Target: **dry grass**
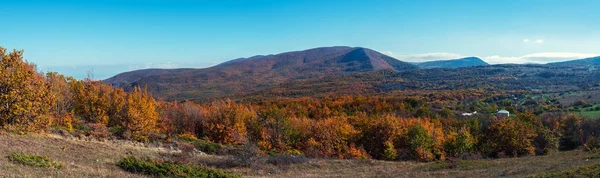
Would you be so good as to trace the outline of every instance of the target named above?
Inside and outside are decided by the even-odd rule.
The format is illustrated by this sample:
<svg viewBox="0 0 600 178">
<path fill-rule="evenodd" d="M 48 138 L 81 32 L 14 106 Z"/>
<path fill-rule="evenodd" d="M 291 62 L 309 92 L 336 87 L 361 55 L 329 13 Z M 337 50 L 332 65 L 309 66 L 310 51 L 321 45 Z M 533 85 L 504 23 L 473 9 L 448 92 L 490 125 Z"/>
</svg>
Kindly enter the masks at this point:
<svg viewBox="0 0 600 178">
<path fill-rule="evenodd" d="M 417 162 L 394 162 L 371 160 L 349 160 L 290 158 L 286 157 L 272 158 L 249 156 L 222 156 L 198 154 L 181 156 L 180 152 L 155 145 L 151 146 L 142 144 L 122 141 L 96 141 L 82 140 L 54 135 L 20 135 L 6 134 L 0 136 L 0 177 L 144 177 L 143 175 L 126 172 L 115 165 L 122 157 L 133 156 L 144 158 L 161 159 L 190 164 L 201 165 L 222 169 L 246 177 L 503 177 L 524 177 L 534 174 L 541 174 L 576 169 L 581 166 L 599 163 L 600 159 L 592 153 L 580 151 L 563 152 L 558 154 L 543 156 L 486 160 L 463 160 L 452 163 L 442 162 L 423 163 Z M 26 166 L 9 161 L 8 155 L 15 152 L 39 155 L 43 155 L 65 164 L 64 169 L 58 169 Z"/>
<path fill-rule="evenodd" d="M 157 157 L 162 153 L 168 153 L 168 149 L 148 148 L 133 144 L 91 141 L 64 138 L 54 135 L 20 135 L 6 134 L 0 136 L 0 177 L 144 177 L 139 175 L 129 173 L 121 170 L 115 164 L 120 158 L 129 155 Z M 30 154 L 43 155 L 65 164 L 64 169 L 55 169 L 39 167 L 33 167 L 9 162 L 7 155 L 14 152 L 25 153 Z"/>
<path fill-rule="evenodd" d="M 448 162 L 433 162 L 429 163 L 409 162 L 392 162 L 372 160 L 312 160 L 307 163 L 294 165 L 287 167 L 276 169 L 270 174 L 266 173 L 251 175 L 247 176 L 262 177 L 526 177 L 530 175 L 557 172 L 576 169 L 581 166 L 594 164 L 600 162 L 600 159 L 588 159 L 592 153 L 580 151 L 571 151 L 552 155 L 516 158 L 509 158 L 489 160 L 465 160 L 457 161 L 454 165 L 450 166 Z"/>
</svg>

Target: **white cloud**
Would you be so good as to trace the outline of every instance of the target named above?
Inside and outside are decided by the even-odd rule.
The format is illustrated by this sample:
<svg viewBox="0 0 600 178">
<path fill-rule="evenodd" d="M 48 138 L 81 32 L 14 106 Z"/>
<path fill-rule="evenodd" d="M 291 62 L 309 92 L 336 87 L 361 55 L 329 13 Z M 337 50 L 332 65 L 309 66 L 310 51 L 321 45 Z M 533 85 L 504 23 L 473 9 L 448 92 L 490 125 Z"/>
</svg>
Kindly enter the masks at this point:
<svg viewBox="0 0 600 178">
<path fill-rule="evenodd" d="M 500 56 L 496 55 L 492 56 L 482 57 L 483 60 L 491 64 L 512 63 L 518 64 L 529 63 L 538 63 L 543 64 L 553 62 L 558 62 L 562 61 L 578 59 L 600 56 L 600 54 L 577 53 L 555 52 L 551 53 L 550 51 L 546 53 L 537 53 L 529 54 L 521 56 Z"/>
<path fill-rule="evenodd" d="M 543 44 L 544 42 L 544 40 L 539 39 L 534 42 L 538 44 Z"/>
<path fill-rule="evenodd" d="M 531 40 L 527 39 L 524 39 L 523 42 L 525 43 L 527 43 Z"/>
<path fill-rule="evenodd" d="M 527 63 L 522 61 L 520 57 L 507 57 L 495 55 L 494 56 L 482 57 L 482 59 L 488 63 L 493 64 L 510 63 Z"/>
<path fill-rule="evenodd" d="M 438 53 L 434 53 L 414 54 L 407 54 L 391 55 L 394 53 L 389 52 L 388 54 L 391 56 L 403 61 L 414 62 L 422 62 L 438 60 L 456 59 L 464 57 L 466 57 L 462 55 L 453 53 L 443 53 L 445 52 Z"/>
</svg>

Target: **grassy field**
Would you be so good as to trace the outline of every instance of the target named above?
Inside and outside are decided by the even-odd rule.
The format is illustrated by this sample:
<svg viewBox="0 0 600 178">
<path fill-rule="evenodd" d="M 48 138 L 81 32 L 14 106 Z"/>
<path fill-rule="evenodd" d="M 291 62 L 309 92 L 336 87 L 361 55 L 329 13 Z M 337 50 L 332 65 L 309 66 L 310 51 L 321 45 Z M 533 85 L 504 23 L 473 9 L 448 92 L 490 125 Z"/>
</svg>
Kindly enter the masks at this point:
<svg viewBox="0 0 600 178">
<path fill-rule="evenodd" d="M 189 164 L 206 166 L 244 177 L 504 177 L 525 177 L 535 175 L 574 173 L 582 170 L 595 169 L 600 162 L 600 154 L 596 154 L 577 150 L 545 156 L 495 159 L 491 160 L 463 160 L 425 163 L 404 161 L 396 162 L 369 160 L 308 159 L 304 158 L 282 157 L 250 157 L 239 159 L 233 156 L 222 156 L 198 154 L 192 155 L 181 155 L 182 153 L 165 145 L 150 145 L 121 141 L 92 141 L 54 135 L 25 135 L 3 134 L 0 139 L 0 177 L 146 177 L 142 175 L 127 172 L 118 167 L 117 163 L 124 157 L 133 156 L 143 158 L 166 160 Z M 46 157 L 65 166 L 61 168 L 31 166 L 11 161 L 8 156 L 14 153 L 19 153 Z"/>
<path fill-rule="evenodd" d="M 600 118 L 600 111 L 585 111 L 577 113 L 588 118 L 595 119 L 596 119 Z"/>
</svg>

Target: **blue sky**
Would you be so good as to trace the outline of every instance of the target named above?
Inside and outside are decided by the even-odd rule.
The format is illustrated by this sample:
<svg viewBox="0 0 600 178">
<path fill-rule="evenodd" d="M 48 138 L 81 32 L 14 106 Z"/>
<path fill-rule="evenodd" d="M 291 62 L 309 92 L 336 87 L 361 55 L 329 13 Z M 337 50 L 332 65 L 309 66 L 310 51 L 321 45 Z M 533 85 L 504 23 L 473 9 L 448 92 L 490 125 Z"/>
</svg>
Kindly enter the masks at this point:
<svg viewBox="0 0 600 178">
<path fill-rule="evenodd" d="M 405 61 L 421 61 L 456 58 L 466 56 L 478 56 L 491 63 L 518 63 L 559 61 L 600 55 L 600 14 L 597 9 L 600 5 L 600 0 L 531 0 L 513 1 L 421 0 L 417 1 L 385 0 L 299 0 L 295 1 L 275 0 L 216 0 L 212 1 L 152 0 L 57 0 L 53 1 L 17 0 L 0 0 L 0 16 L 3 22 L 0 29 L 0 45 L 10 49 L 24 49 L 26 59 L 37 64 L 41 71 L 51 70 L 81 78 L 92 68 L 96 79 L 103 79 L 124 71 L 146 68 L 207 67 L 231 59 L 262 54 L 272 54 L 324 46 L 359 46 L 373 49 Z"/>
</svg>

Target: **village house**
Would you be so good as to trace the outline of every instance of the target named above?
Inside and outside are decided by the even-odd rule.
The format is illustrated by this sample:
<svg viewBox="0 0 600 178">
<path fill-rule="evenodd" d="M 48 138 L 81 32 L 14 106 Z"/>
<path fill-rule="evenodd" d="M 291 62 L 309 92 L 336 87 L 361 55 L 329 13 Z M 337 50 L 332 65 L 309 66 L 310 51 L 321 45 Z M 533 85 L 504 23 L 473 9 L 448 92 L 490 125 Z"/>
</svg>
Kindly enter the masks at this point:
<svg viewBox="0 0 600 178">
<path fill-rule="evenodd" d="M 510 115 L 509 111 L 505 110 L 501 110 L 497 112 L 496 115 L 499 116 L 509 117 Z"/>
</svg>

